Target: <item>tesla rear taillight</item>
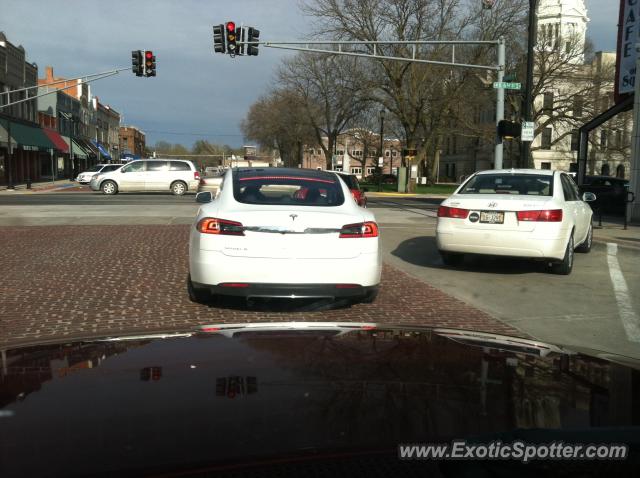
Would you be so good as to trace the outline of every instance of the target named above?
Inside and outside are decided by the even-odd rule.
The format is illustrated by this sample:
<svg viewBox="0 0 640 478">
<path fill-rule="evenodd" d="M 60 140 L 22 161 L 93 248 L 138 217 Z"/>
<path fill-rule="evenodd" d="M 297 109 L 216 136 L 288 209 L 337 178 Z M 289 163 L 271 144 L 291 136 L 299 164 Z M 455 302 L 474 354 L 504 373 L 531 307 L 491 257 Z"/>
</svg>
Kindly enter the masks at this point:
<svg viewBox="0 0 640 478">
<path fill-rule="evenodd" d="M 199 232 L 206 234 L 229 235 L 244 236 L 244 230 L 243 225 L 239 222 L 215 218 L 203 218 L 198 222 L 196 227 Z"/>
<path fill-rule="evenodd" d="M 561 222 L 563 217 L 563 213 L 561 209 L 554 210 L 541 210 L 519 211 L 516 213 L 518 221 L 529 222 Z"/>
<path fill-rule="evenodd" d="M 360 285 L 356 284 L 336 284 L 335 288 L 336 287 L 338 289 L 350 289 L 362 287 Z"/>
<path fill-rule="evenodd" d="M 374 222 L 363 222 L 365 223 L 360 223 L 344 225 L 341 230 L 339 237 L 342 238 L 359 238 L 378 237 L 379 233 L 377 224 Z"/>
<path fill-rule="evenodd" d="M 233 288 L 245 288 L 249 287 L 249 284 L 247 283 L 223 283 L 219 284 L 220 287 Z"/>
<path fill-rule="evenodd" d="M 469 210 L 460 208 L 454 208 L 445 206 L 439 206 L 438 211 L 437 217 L 450 218 L 466 219 L 469 213 Z"/>
</svg>

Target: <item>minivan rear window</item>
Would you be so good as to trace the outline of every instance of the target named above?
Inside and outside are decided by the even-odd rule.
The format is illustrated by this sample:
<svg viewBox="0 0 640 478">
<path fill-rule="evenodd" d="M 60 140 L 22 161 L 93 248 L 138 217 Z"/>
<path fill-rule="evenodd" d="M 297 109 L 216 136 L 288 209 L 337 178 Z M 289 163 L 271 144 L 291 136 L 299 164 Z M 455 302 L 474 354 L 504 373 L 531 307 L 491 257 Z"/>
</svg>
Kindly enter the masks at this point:
<svg viewBox="0 0 640 478">
<path fill-rule="evenodd" d="M 305 206 L 323 206 L 327 207 L 338 206 L 344 203 L 344 198 L 339 178 L 333 174 L 327 173 L 300 173 L 295 171 L 279 172 L 280 171 L 264 170 L 233 171 L 233 192 L 235 199 L 239 202 L 247 204 L 279 205 L 288 206 L 294 205 Z"/>
<path fill-rule="evenodd" d="M 522 195 L 553 196 L 553 175 L 517 174 L 478 174 L 469 180 L 457 194 L 501 194 Z"/>
<path fill-rule="evenodd" d="M 188 163 L 179 161 L 171 161 L 170 164 L 170 170 L 173 171 L 190 171 L 191 169 Z"/>
</svg>

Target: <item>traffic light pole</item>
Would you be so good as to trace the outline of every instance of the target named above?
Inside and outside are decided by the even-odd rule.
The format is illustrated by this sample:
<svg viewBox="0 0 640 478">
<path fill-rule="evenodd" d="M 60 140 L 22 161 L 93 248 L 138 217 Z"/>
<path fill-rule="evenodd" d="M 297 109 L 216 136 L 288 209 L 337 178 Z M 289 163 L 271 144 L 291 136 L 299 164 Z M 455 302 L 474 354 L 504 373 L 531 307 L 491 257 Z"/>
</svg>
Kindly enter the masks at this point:
<svg viewBox="0 0 640 478">
<path fill-rule="evenodd" d="M 503 153 L 504 147 L 503 138 L 499 135 L 497 126 L 504 118 L 505 95 L 505 91 L 504 87 L 497 88 L 496 111 L 496 142 L 494 156 L 494 169 L 503 169 Z M 505 62 L 506 60 L 505 43 L 504 38 L 501 37 L 498 44 L 498 65 L 500 68 L 498 71 L 498 83 L 502 84 L 504 79 Z"/>
</svg>

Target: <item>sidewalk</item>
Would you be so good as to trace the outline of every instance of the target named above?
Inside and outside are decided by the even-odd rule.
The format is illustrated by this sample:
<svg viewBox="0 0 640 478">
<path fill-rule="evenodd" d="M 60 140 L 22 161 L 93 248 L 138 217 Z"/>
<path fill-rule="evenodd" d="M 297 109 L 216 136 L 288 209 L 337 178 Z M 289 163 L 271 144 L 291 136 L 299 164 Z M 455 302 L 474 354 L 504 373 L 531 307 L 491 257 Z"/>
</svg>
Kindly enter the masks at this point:
<svg viewBox="0 0 640 478">
<path fill-rule="evenodd" d="M 623 247 L 627 247 L 636 249 L 640 249 L 640 225 L 636 224 L 629 224 L 625 231 L 622 218 L 610 218 L 612 217 L 603 218 L 601 227 L 599 224 L 598 218 L 594 216 L 594 241 L 602 243 L 614 242 Z"/>
<path fill-rule="evenodd" d="M 31 189 L 27 189 L 27 184 L 15 184 L 15 190 L 8 189 L 6 185 L 0 186 L 0 194 L 21 194 L 39 192 L 70 188 L 79 186 L 78 182 L 73 182 L 67 179 L 61 179 L 54 182 L 48 181 L 33 183 L 32 182 Z"/>
</svg>

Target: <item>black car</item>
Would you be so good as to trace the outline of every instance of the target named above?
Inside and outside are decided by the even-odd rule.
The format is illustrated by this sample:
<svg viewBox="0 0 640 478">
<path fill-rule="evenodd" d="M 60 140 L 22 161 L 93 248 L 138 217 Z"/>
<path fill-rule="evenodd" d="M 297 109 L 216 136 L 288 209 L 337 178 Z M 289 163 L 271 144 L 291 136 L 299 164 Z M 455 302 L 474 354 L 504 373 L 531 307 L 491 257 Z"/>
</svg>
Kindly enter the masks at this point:
<svg viewBox="0 0 640 478">
<path fill-rule="evenodd" d="M 581 192 L 593 192 L 596 196 L 596 201 L 590 204 L 595 211 L 598 212 L 613 214 L 623 214 L 628 191 L 629 181 L 621 178 L 606 176 L 586 176 L 584 184 L 580 188 Z"/>
</svg>

